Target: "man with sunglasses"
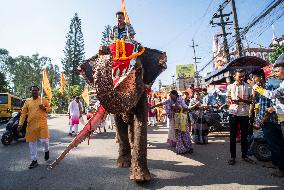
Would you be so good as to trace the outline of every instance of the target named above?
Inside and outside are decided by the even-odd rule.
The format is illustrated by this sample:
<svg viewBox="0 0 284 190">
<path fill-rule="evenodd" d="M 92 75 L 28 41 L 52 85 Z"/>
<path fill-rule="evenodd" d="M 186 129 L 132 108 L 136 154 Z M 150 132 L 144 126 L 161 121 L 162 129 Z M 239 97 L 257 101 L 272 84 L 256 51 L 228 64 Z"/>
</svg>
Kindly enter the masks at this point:
<svg viewBox="0 0 284 190">
<path fill-rule="evenodd" d="M 235 71 L 234 78 L 235 82 L 231 84 L 227 87 L 227 104 L 229 105 L 229 109 L 230 137 L 230 148 L 231 158 L 228 162 L 229 165 L 234 165 L 236 162 L 236 144 L 237 126 L 240 125 L 241 133 L 241 142 L 242 160 L 252 163 L 254 162 L 247 156 L 248 150 L 248 143 L 247 139 L 249 123 L 249 110 L 251 102 L 252 89 L 248 84 L 244 82 L 245 78 L 245 71 L 239 69 Z"/>
</svg>

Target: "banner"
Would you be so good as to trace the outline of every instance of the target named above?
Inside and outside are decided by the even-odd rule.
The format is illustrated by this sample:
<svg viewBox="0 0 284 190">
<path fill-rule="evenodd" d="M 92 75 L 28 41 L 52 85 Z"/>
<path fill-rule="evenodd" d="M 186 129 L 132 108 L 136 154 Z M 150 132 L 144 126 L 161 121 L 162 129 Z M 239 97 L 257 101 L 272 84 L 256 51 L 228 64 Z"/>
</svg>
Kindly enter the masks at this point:
<svg viewBox="0 0 284 190">
<path fill-rule="evenodd" d="M 194 75 L 195 69 L 194 64 L 187 64 L 185 65 L 176 65 L 176 74 L 177 78 L 187 78 L 194 77 Z"/>
<path fill-rule="evenodd" d="M 46 66 L 44 66 L 43 70 L 43 74 L 42 87 L 49 99 L 50 101 L 52 98 L 52 93 L 49 81 L 47 75 Z"/>
<path fill-rule="evenodd" d="M 62 96 L 64 94 L 64 90 L 65 84 L 64 74 L 65 73 L 61 72 L 61 86 L 60 91 Z"/>
<path fill-rule="evenodd" d="M 89 94 L 87 86 L 86 86 L 84 90 L 81 95 L 87 106 L 89 106 L 90 103 L 89 98 Z"/>
</svg>

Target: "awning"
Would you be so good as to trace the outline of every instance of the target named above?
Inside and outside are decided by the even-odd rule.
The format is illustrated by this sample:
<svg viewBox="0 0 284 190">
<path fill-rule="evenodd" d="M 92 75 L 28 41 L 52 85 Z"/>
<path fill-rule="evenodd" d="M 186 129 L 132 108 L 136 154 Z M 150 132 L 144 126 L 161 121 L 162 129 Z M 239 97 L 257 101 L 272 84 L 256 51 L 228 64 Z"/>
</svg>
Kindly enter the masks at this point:
<svg viewBox="0 0 284 190">
<path fill-rule="evenodd" d="M 269 65 L 270 64 L 266 61 L 258 57 L 252 56 L 245 56 L 236 59 L 228 63 L 221 68 L 213 72 L 206 77 L 205 78 L 205 82 L 208 84 L 216 84 L 228 82 L 225 79 L 233 75 L 234 71 L 237 69 L 244 69 L 246 73 L 246 74 L 250 74 L 253 71 L 259 68 L 261 68 Z"/>
</svg>

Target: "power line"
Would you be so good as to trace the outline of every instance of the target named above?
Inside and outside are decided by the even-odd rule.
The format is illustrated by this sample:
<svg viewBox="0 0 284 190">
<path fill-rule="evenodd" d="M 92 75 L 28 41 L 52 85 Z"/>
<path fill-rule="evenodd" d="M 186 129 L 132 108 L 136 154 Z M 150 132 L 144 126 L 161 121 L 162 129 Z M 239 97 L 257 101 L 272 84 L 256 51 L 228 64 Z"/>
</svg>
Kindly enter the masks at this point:
<svg viewBox="0 0 284 190">
<path fill-rule="evenodd" d="M 187 26 L 180 32 L 176 35 L 170 40 L 161 47 L 164 48 L 165 48 L 175 41 L 179 38 L 187 31 L 188 31 L 188 28 L 193 27 L 191 26 L 195 25 L 200 22 L 200 19 L 205 19 L 204 17 L 209 13 L 208 11 L 210 7 L 213 2 L 213 0 L 211 0 L 211 1 L 207 7 L 203 15 L 195 20 L 195 21 Z M 198 31 L 200 27 L 201 23 L 200 25 L 199 23 L 198 28 L 194 34 L 193 37 L 194 39 L 194 37 Z"/>
<path fill-rule="evenodd" d="M 284 0 L 275 0 L 267 6 L 265 8 L 260 14 L 256 17 L 245 27 L 243 31 L 240 32 L 240 35 L 244 37 L 249 31 L 251 31 L 250 29 L 256 26 L 262 22 L 264 22 L 263 19 L 269 17 L 267 18 L 271 18 L 273 14 L 272 13 L 273 10 L 282 3 L 284 2 Z M 261 36 L 265 30 L 269 27 L 276 21 L 280 19 L 284 14 L 283 10 L 280 8 L 281 13 L 277 15 L 277 17 L 273 19 L 269 23 L 266 27 L 262 27 L 261 29 L 263 29 L 256 35 L 254 32 L 254 36 Z M 200 69 L 200 72 L 204 70 L 207 66 L 211 64 L 217 56 L 215 56 L 206 64 Z M 232 39 L 228 45 L 228 48 L 230 48 L 234 45 L 235 41 L 235 39 Z M 268 23 L 268 20 L 267 22 L 264 23 Z"/>
<path fill-rule="evenodd" d="M 211 1 L 205 11 L 202 17 L 203 18 L 202 21 L 198 26 L 195 32 L 194 33 L 193 38 L 195 38 L 195 36 L 199 30 L 201 25 L 203 24 L 205 20 L 205 16 L 209 13 L 208 11 L 213 2 L 213 0 L 211 0 Z"/>
</svg>

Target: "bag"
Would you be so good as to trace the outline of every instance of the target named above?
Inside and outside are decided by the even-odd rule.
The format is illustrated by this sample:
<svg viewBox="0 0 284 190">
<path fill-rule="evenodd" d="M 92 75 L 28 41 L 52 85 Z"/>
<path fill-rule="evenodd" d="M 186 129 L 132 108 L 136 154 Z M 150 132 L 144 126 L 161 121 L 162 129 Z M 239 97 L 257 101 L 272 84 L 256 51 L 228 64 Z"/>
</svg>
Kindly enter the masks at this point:
<svg viewBox="0 0 284 190">
<path fill-rule="evenodd" d="M 183 113 L 182 111 L 178 113 L 175 113 L 174 116 L 174 128 L 182 132 L 185 132 L 186 131 L 187 119 L 187 113 Z"/>
</svg>

